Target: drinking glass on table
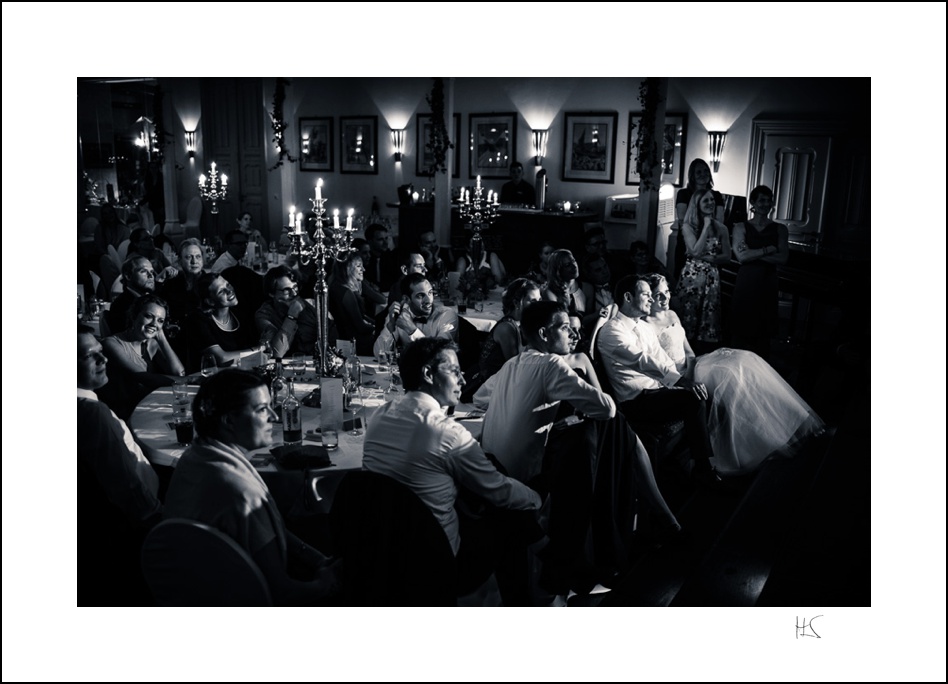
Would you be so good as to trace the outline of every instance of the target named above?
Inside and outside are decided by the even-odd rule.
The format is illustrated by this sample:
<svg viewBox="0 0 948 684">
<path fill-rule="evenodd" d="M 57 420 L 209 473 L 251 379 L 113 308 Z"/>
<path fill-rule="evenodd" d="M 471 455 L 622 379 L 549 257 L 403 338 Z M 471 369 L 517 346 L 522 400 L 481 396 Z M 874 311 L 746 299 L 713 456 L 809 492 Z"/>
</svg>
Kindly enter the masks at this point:
<svg viewBox="0 0 948 684">
<path fill-rule="evenodd" d="M 306 368 L 306 356 L 302 353 L 296 353 L 292 355 L 291 364 L 295 377 L 300 378 L 305 374 Z"/>
<path fill-rule="evenodd" d="M 213 353 L 208 352 L 202 356 L 201 365 L 201 374 L 205 379 L 215 374 L 218 371 L 216 358 Z"/>
</svg>

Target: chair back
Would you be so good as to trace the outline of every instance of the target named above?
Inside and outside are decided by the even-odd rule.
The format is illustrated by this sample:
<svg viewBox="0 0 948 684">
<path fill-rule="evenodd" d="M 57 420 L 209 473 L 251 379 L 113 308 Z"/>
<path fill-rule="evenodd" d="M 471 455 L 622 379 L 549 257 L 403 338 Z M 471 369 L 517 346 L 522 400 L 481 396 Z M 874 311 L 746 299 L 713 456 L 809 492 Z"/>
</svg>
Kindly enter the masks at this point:
<svg viewBox="0 0 948 684">
<path fill-rule="evenodd" d="M 407 487 L 387 476 L 367 471 L 353 471 L 344 476 L 335 494 L 330 514 L 330 524 L 336 556 L 343 557 L 343 588 L 347 605 L 364 606 L 433 606 L 456 605 L 457 572 L 454 555 L 443 529 L 428 507 Z"/>
<path fill-rule="evenodd" d="M 141 562 L 144 575 L 158 606 L 271 606 L 272 602 L 266 579 L 249 554 L 230 537 L 207 525 L 196 521 L 178 518 L 163 521 L 149 532 L 142 547 Z"/>
<path fill-rule="evenodd" d="M 89 243 L 94 241 L 95 231 L 99 223 L 98 219 L 92 216 L 89 216 L 82 221 L 78 233 L 78 238 L 79 242 L 85 242 Z"/>
<path fill-rule="evenodd" d="M 122 241 L 119 245 L 117 249 L 117 253 L 120 265 L 124 262 L 127 256 L 128 251 L 130 243 L 130 240 L 127 239 Z"/>
</svg>

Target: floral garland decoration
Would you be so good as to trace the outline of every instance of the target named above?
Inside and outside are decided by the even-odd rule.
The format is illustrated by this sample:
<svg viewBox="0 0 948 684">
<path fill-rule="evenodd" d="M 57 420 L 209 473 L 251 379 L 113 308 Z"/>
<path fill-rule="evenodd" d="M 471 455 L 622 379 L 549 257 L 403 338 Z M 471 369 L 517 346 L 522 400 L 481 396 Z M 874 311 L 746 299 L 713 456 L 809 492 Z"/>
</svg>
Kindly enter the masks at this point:
<svg viewBox="0 0 948 684">
<path fill-rule="evenodd" d="M 288 83 L 288 79 L 282 78 L 277 78 L 275 91 L 273 101 L 273 110 L 270 115 L 274 136 L 271 141 L 275 143 L 278 154 L 278 161 L 274 166 L 269 168 L 270 171 L 282 166 L 284 157 L 291 163 L 297 162 L 299 158 L 294 158 L 287 148 L 284 135 L 288 124 L 284 119 L 283 108 L 283 104 L 285 100 L 285 84 Z"/>
<path fill-rule="evenodd" d="M 447 169 L 445 162 L 448 149 L 454 149 L 455 145 L 450 141 L 444 115 L 444 84 L 442 78 L 434 78 L 431 92 L 426 96 L 426 100 L 432 112 L 432 126 L 430 139 L 425 144 L 426 149 L 432 154 L 433 164 L 428 170 L 431 177 L 436 172 L 446 173 Z"/>
<path fill-rule="evenodd" d="M 651 78 L 645 78 L 639 86 L 639 102 L 642 108 L 642 114 L 639 125 L 639 129 L 633 146 L 636 150 L 636 170 L 640 177 L 641 189 L 648 190 L 657 188 L 652 179 L 652 173 L 656 166 L 662 165 L 654 134 L 657 110 L 660 99 L 660 92 L 657 84 L 653 84 Z"/>
</svg>

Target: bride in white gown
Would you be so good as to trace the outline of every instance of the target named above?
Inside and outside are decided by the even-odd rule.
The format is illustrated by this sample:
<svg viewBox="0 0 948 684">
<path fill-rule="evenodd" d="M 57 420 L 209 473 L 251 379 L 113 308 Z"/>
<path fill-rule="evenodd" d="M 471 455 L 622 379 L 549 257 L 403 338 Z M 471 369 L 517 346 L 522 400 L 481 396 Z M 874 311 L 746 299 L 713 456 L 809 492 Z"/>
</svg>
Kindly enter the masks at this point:
<svg viewBox="0 0 948 684">
<path fill-rule="evenodd" d="M 709 396 L 709 432 L 714 455 L 713 463 L 721 474 L 740 474 L 752 471 L 774 452 L 786 454 L 803 438 L 822 431 L 823 421 L 778 373 L 758 355 L 745 350 L 722 348 L 696 359 L 677 314 L 669 308 L 670 291 L 665 277 L 654 275 L 648 277 L 653 297 L 651 315 L 646 319 L 655 329 L 662 347 L 678 367 L 679 372 L 706 386 Z"/>
</svg>

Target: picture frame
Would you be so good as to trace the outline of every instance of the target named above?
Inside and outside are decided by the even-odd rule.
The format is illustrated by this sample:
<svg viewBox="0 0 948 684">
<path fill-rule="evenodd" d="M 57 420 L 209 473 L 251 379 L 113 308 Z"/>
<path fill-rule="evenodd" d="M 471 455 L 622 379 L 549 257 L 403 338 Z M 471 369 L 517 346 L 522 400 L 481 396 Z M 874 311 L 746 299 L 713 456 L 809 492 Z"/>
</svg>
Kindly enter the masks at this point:
<svg viewBox="0 0 948 684">
<path fill-rule="evenodd" d="M 333 141 L 333 117 L 299 117 L 300 150 L 300 171 L 313 171 L 332 172 L 334 168 Z"/>
<path fill-rule="evenodd" d="M 340 117 L 340 171 L 344 174 L 378 174 L 378 116 L 351 116 L 349 117 Z"/>
<path fill-rule="evenodd" d="M 517 112 L 507 112 L 492 114 L 469 114 L 469 177 L 473 179 L 479 176 L 485 179 L 508 179 L 510 175 L 509 170 L 510 165 L 516 158 Z"/>
<path fill-rule="evenodd" d="M 430 138 L 432 123 L 432 114 L 418 114 L 417 119 L 416 176 L 433 177 L 434 158 L 427 145 Z M 454 145 L 454 158 L 453 177 L 458 178 L 460 174 L 460 157 L 461 149 L 460 140 L 461 118 L 460 113 L 454 113 L 454 131 L 451 141 Z"/>
<path fill-rule="evenodd" d="M 664 120 L 663 149 L 663 172 L 661 178 L 661 183 L 670 183 L 676 187 L 681 187 L 684 179 L 683 164 L 683 152 L 685 148 L 686 137 L 687 115 L 682 113 L 667 113 Z M 639 185 L 641 180 L 636 168 L 635 158 L 636 154 L 635 142 L 638 136 L 638 128 L 641 118 L 641 113 L 629 113 L 627 174 L 625 185 Z"/>
<path fill-rule="evenodd" d="M 613 183 L 615 170 L 615 156 L 618 116 L 617 112 L 566 112 L 565 117 L 563 180 L 589 182 Z"/>
</svg>

